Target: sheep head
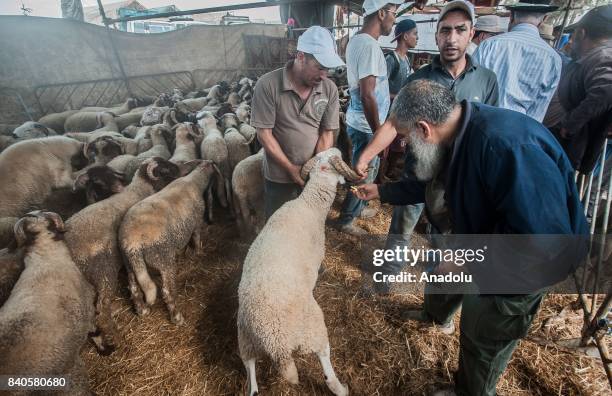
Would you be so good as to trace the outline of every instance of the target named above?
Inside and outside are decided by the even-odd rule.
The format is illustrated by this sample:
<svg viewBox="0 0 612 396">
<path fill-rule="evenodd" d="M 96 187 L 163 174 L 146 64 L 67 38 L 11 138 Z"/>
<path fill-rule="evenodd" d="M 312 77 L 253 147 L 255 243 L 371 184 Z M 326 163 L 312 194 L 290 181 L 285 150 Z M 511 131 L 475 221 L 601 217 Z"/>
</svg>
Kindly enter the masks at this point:
<svg viewBox="0 0 612 396">
<path fill-rule="evenodd" d="M 90 168 L 84 173 L 78 176 L 73 183 L 73 191 L 85 190 L 88 204 L 92 204 L 107 198 L 122 191 L 127 183 L 125 174 L 118 172 L 107 166 L 104 165 L 100 166 L 94 166 Z"/>
<path fill-rule="evenodd" d="M 316 166 L 324 164 L 329 164 L 334 171 L 340 176 L 350 181 L 357 181 L 362 178 L 347 164 L 342 160 L 340 151 L 336 148 L 331 148 L 318 154 L 303 165 L 301 171 L 301 177 L 305 180 L 307 180 L 311 172 Z"/>
<path fill-rule="evenodd" d="M 144 162 L 140 167 L 137 173 L 140 177 L 142 177 L 150 183 L 156 191 L 158 191 L 177 178 L 181 176 L 179 166 L 173 163 L 160 157 L 154 157 Z"/>
<path fill-rule="evenodd" d="M 14 233 L 18 248 L 19 247 L 32 245 L 36 239 L 37 236 L 45 232 L 51 233 L 54 240 L 61 240 L 65 231 L 65 226 L 60 216 L 53 212 L 47 212 L 39 210 L 27 213 L 25 216 L 18 220 L 14 227 Z"/>
<path fill-rule="evenodd" d="M 84 156 L 88 159 L 89 163 L 94 163 L 101 164 L 109 162 L 113 158 L 118 156 L 124 154 L 123 146 L 117 141 L 110 136 L 103 136 L 85 145 L 83 149 Z"/>
</svg>

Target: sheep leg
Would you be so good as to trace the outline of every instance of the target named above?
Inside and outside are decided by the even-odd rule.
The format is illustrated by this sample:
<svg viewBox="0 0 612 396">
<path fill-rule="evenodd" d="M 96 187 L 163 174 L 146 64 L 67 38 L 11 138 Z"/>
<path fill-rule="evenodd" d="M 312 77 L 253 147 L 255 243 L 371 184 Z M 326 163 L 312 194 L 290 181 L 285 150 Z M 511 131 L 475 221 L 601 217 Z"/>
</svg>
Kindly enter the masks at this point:
<svg viewBox="0 0 612 396">
<path fill-rule="evenodd" d="M 232 199 L 233 194 L 230 180 L 226 178 L 225 181 L 225 191 L 227 202 L 227 204 L 230 210 L 230 214 L 232 218 L 236 218 L 236 215 Z"/>
<path fill-rule="evenodd" d="M 96 307 L 96 326 L 98 330 L 97 334 L 93 339 L 100 354 L 104 356 L 107 356 L 113 353 L 116 349 L 114 341 L 113 342 L 116 330 L 112 321 L 111 306 L 111 297 L 109 291 L 105 287 L 98 292 Z"/>
<path fill-rule="evenodd" d="M 247 378 L 249 386 L 248 393 L 249 396 L 254 396 L 258 395 L 258 387 L 256 379 L 256 372 L 255 367 L 256 361 L 255 357 L 247 360 L 243 360 L 243 363 L 246 369 L 247 373 Z"/>
<path fill-rule="evenodd" d="M 333 394 L 337 396 L 346 396 L 349 394 L 347 386 L 340 383 L 332 366 L 330 358 L 330 347 L 328 342 L 326 346 L 322 351 L 316 353 L 324 371 L 325 381 L 328 387 Z"/>
<path fill-rule="evenodd" d="M 290 356 L 279 361 L 278 366 L 279 364 L 279 370 L 283 378 L 291 384 L 296 385 L 299 383 L 299 378 L 296 365 L 292 357 Z"/>
<path fill-rule="evenodd" d="M 184 324 L 184 319 L 182 315 L 176 307 L 175 298 L 176 294 L 175 280 L 176 276 L 173 271 L 165 268 L 160 271 L 161 276 L 162 290 L 162 296 L 165 303 L 169 312 L 171 320 L 175 325 L 180 325 Z M 174 262 L 174 256 L 167 262 L 172 263 Z"/>
<path fill-rule="evenodd" d="M 137 282 L 134 272 L 128 269 L 128 276 L 129 288 L 136 313 L 140 316 L 147 315 L 150 311 L 149 307 L 145 304 L 142 292 Z"/>
<path fill-rule="evenodd" d="M 207 208 L 206 209 L 207 221 L 210 225 L 213 221 L 213 215 L 212 211 L 213 205 L 213 189 L 212 187 L 207 190 L 207 200 L 206 204 Z"/>
<path fill-rule="evenodd" d="M 197 221 L 193 232 L 191 236 L 191 243 L 195 251 L 195 255 L 200 255 L 202 253 L 201 232 L 201 228 L 202 226 L 201 221 Z"/>
</svg>

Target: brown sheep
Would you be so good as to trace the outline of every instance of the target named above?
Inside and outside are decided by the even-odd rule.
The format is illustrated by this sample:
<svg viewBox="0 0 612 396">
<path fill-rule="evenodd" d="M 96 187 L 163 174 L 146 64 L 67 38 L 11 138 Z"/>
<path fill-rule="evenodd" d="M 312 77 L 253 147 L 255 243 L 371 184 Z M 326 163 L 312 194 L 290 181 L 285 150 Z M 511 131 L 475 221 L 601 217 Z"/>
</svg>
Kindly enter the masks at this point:
<svg viewBox="0 0 612 396">
<path fill-rule="evenodd" d="M 160 158 L 154 158 L 142 164 L 130 184 L 119 193 L 85 208 L 70 218 L 66 223 L 66 241 L 75 262 L 95 288 L 97 293 L 96 304 L 96 324 L 101 334 L 93 339 L 100 353 L 106 355 L 114 352 L 118 337 L 116 326 L 111 315 L 111 299 L 116 295 L 119 270 L 122 264 L 117 238 L 117 233 L 124 215 L 133 205 L 162 188 L 179 176 L 179 166 Z"/>
</svg>

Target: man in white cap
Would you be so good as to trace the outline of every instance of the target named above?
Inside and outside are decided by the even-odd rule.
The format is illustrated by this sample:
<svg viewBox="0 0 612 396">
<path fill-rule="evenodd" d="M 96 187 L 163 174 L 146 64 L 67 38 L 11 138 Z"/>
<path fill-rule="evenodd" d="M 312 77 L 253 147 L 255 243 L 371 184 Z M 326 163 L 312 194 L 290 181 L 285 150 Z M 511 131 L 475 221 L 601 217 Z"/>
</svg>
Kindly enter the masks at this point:
<svg viewBox="0 0 612 396">
<path fill-rule="evenodd" d="M 326 78 L 328 70 L 345 64 L 337 54 L 333 37 L 329 31 L 319 26 L 311 26 L 298 39 L 296 57 L 281 68 L 263 75 L 257 82 L 253 95 L 251 125 L 257 129 L 257 136 L 264 149 L 264 195 L 266 220 L 286 202 L 297 197 L 304 185 L 300 172 L 301 166 L 314 155 L 333 146 L 333 131 L 339 128 L 339 104 L 337 86 Z"/>
<path fill-rule="evenodd" d="M 472 55 L 480 44 L 480 43 L 487 39 L 497 35 L 498 34 L 505 32 L 505 30 L 501 25 L 501 19 L 496 15 L 484 15 L 479 17 L 478 17 L 474 26 L 474 36 L 467 49 L 467 54 Z"/>
<path fill-rule="evenodd" d="M 353 163 L 357 162 L 362 151 L 373 137 L 374 133 L 385 120 L 390 106 L 390 96 L 386 60 L 377 39 L 382 35 L 386 36 L 391 34 L 396 17 L 397 5 L 403 3 L 403 0 L 364 0 L 363 5 L 364 25 L 360 32 L 351 38 L 348 44 L 346 53 L 347 65 L 347 74 L 350 96 L 350 103 L 346 115 L 347 131 L 353 145 Z M 357 198 L 349 191 L 342 205 L 341 213 L 335 225 L 343 232 L 353 235 L 365 235 L 366 231 L 352 223 L 359 215 L 364 218 L 374 216 L 375 210 L 366 207 L 366 202 Z M 366 182 L 372 182 L 376 177 L 379 164 L 379 160 L 377 156 L 371 161 L 369 173 Z"/>
</svg>

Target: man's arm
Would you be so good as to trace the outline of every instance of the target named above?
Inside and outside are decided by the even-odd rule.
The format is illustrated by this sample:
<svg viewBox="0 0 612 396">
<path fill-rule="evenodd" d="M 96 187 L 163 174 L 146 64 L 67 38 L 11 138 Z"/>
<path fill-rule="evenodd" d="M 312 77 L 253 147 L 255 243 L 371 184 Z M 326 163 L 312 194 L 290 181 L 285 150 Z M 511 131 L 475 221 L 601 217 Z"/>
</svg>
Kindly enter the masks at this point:
<svg viewBox="0 0 612 396">
<path fill-rule="evenodd" d="M 499 89 L 497 79 L 495 73 L 492 73 L 493 75 L 490 80 L 488 85 L 489 87 L 489 91 L 487 96 L 484 101 L 485 104 L 493 106 L 498 106 L 499 104 Z"/>
<path fill-rule="evenodd" d="M 382 151 L 392 143 L 397 134 L 396 130 L 391 121 L 388 119 L 377 129 L 371 142 L 369 143 L 361 154 L 355 167 L 355 169 L 359 174 L 363 176 L 367 174 L 367 168 L 369 163 L 376 155 Z"/>
<path fill-rule="evenodd" d="M 586 93 L 586 97 L 581 101 L 579 105 L 568 113 L 562 127 L 566 138 L 572 136 L 580 131 L 586 123 L 610 111 L 612 107 L 612 90 L 609 85 L 612 80 L 612 62 L 591 68 L 585 67 L 584 85 Z"/>
<path fill-rule="evenodd" d="M 319 153 L 328 149 L 332 147 L 333 146 L 334 136 L 333 130 L 325 130 L 320 133 L 320 134 L 316 144 L 315 150 L 315 154 Z"/>
<path fill-rule="evenodd" d="M 305 183 L 304 182 L 300 175 L 301 166 L 291 163 L 283 151 L 273 134 L 271 128 L 257 128 L 257 136 L 266 153 L 266 155 L 282 167 L 288 172 L 295 183 L 303 187 Z"/>
<path fill-rule="evenodd" d="M 340 109 L 338 92 L 336 87 L 334 85 L 325 111 L 321 119 L 319 136 L 315 148 L 315 154 L 326 150 L 332 147 L 334 142 L 334 130 L 339 129 L 339 115 Z"/>
<path fill-rule="evenodd" d="M 360 95 L 365 117 L 372 131 L 376 131 L 380 127 L 378 108 L 375 96 L 376 76 L 370 75 L 359 80 Z"/>
<path fill-rule="evenodd" d="M 388 203 L 394 205 L 411 205 L 425 202 L 425 184 L 419 181 L 403 178 L 396 182 L 381 184 L 367 184 L 356 186 L 355 194 L 357 198 L 364 200 L 380 199 L 382 203 Z"/>
</svg>

